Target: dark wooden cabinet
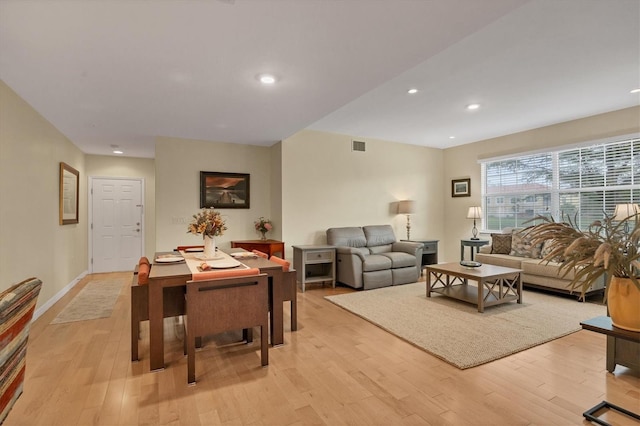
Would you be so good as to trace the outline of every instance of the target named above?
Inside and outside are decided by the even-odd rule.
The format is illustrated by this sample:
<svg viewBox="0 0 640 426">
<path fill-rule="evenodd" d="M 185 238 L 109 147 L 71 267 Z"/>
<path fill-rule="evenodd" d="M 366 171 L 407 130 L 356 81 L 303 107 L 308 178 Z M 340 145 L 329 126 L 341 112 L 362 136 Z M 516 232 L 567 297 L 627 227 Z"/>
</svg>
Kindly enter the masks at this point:
<svg viewBox="0 0 640 426">
<path fill-rule="evenodd" d="M 612 325 L 611 318 L 606 316 L 601 316 L 581 322 L 581 328 L 607 335 L 607 346 L 606 367 L 609 372 L 613 372 L 616 365 L 621 365 L 633 369 L 640 370 L 640 332 L 634 332 L 618 328 Z"/>
<path fill-rule="evenodd" d="M 285 255 L 284 251 L 284 242 L 276 240 L 267 239 L 265 240 L 253 240 L 231 241 L 231 248 L 242 248 L 248 251 L 257 250 L 267 254 L 271 257 L 272 255 L 277 254 L 284 259 Z"/>
</svg>

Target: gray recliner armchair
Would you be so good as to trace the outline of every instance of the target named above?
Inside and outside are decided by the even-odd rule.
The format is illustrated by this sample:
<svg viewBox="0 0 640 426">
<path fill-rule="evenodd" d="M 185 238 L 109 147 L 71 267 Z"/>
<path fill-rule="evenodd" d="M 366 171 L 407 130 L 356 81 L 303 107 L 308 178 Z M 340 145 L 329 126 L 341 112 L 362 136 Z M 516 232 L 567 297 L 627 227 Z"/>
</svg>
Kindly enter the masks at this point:
<svg viewBox="0 0 640 426">
<path fill-rule="evenodd" d="M 327 244 L 336 246 L 337 262 L 337 281 L 352 287 L 369 289 L 416 282 L 420 277 L 423 245 L 419 243 L 407 242 L 397 242 L 391 225 L 377 225 L 373 226 L 331 228 L 327 230 Z"/>
</svg>

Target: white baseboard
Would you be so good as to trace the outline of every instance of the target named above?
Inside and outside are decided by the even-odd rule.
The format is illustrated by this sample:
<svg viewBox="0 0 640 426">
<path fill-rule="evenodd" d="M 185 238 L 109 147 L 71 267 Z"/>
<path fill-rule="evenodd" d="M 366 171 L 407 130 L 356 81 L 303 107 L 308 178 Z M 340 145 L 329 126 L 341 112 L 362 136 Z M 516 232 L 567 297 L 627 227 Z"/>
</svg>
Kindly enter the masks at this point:
<svg viewBox="0 0 640 426">
<path fill-rule="evenodd" d="M 35 311 L 33 317 L 32 321 L 34 321 L 47 311 L 49 309 L 59 300 L 65 295 L 82 279 L 89 273 L 86 269 L 84 272 L 83 272 L 71 282 L 63 288 L 53 297 Z"/>
</svg>

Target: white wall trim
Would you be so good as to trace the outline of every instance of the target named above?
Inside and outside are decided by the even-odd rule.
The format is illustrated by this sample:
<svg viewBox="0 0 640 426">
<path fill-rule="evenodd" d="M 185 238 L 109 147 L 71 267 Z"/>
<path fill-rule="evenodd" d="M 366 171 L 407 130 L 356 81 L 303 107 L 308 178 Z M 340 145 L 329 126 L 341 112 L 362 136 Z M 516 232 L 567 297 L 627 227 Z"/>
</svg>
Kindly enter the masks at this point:
<svg viewBox="0 0 640 426">
<path fill-rule="evenodd" d="M 34 321 L 37 319 L 49 309 L 59 300 L 65 295 L 83 278 L 89 273 L 86 269 L 84 272 L 83 272 L 71 282 L 64 287 L 43 305 L 37 309 L 34 313 L 32 321 Z"/>
</svg>

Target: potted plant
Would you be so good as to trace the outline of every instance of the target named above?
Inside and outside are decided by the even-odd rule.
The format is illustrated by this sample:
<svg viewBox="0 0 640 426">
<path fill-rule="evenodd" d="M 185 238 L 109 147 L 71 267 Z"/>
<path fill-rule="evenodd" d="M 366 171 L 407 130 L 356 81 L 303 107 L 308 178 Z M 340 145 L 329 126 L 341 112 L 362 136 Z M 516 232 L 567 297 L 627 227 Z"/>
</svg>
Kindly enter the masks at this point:
<svg viewBox="0 0 640 426">
<path fill-rule="evenodd" d="M 542 222 L 530 227 L 526 231 L 531 238 L 533 244 L 545 244 L 543 261 L 555 261 L 560 263 L 560 272 L 564 278 L 570 271 L 576 272 L 569 286 L 572 290 L 579 290 L 583 296 L 594 282 L 604 276 L 606 289 L 605 295 L 613 325 L 627 330 L 640 331 L 640 212 L 636 212 L 620 220 L 618 216 L 605 214 L 604 219 L 595 221 L 584 231 L 579 229 L 569 216 L 563 222 L 557 222 L 552 218 L 538 216 L 533 220 Z"/>
</svg>

